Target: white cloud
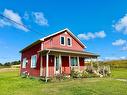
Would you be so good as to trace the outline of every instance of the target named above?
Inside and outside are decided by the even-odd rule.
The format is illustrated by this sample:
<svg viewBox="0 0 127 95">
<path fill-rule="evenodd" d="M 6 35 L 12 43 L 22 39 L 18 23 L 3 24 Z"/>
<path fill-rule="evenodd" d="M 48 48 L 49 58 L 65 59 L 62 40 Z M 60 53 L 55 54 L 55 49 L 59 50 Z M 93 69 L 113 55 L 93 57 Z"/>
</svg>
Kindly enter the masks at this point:
<svg viewBox="0 0 127 95">
<path fill-rule="evenodd" d="M 18 24 L 12 23 L 10 22 L 5 19 L 1 19 L 0 21 L 0 25 L 1 27 L 8 26 L 12 26 L 16 28 L 27 32 L 28 31 L 30 31 L 28 29 L 23 26 L 20 26 L 23 25 L 24 25 L 21 18 L 17 12 L 16 14 L 13 10 L 5 9 L 3 13 L 3 15 L 12 20 L 20 24 L 22 25 L 16 25 Z"/>
<path fill-rule="evenodd" d="M 109 56 L 102 59 L 105 61 L 114 60 L 122 60 L 127 59 L 127 57 L 126 56 L 122 56 L 118 57 Z"/>
<path fill-rule="evenodd" d="M 99 31 L 101 32 L 97 32 L 96 31 L 95 36 L 99 38 L 103 38 L 107 36 L 106 35 L 104 31 Z"/>
<path fill-rule="evenodd" d="M 121 56 L 120 59 L 127 59 L 127 57 L 125 56 Z"/>
<path fill-rule="evenodd" d="M 109 56 L 111 57 L 105 57 L 104 60 L 116 60 L 120 58 L 111 56 Z"/>
<path fill-rule="evenodd" d="M 101 31 L 93 33 L 89 32 L 87 34 L 83 33 L 85 34 L 80 34 L 79 33 L 78 38 L 86 40 L 97 38 L 102 38 L 106 37 L 106 35 L 104 31 Z"/>
<path fill-rule="evenodd" d="M 8 22 L 2 19 L 0 19 L 0 27 L 3 27 L 7 25 L 8 26 L 12 25 Z"/>
<path fill-rule="evenodd" d="M 118 22 L 113 25 L 113 27 L 114 27 L 116 31 L 121 32 L 124 34 L 127 34 L 127 13 L 124 17 L 120 18 Z"/>
<path fill-rule="evenodd" d="M 127 51 L 127 45 L 122 47 L 122 51 Z"/>
<path fill-rule="evenodd" d="M 48 26 L 48 20 L 45 18 L 43 13 L 41 12 L 34 12 L 32 13 L 34 18 L 35 23 L 36 23 L 41 26 Z"/>
<path fill-rule="evenodd" d="M 112 45 L 117 46 L 121 46 L 126 44 L 127 42 L 127 41 L 122 39 L 119 39 L 114 42 L 112 42 Z"/>
</svg>

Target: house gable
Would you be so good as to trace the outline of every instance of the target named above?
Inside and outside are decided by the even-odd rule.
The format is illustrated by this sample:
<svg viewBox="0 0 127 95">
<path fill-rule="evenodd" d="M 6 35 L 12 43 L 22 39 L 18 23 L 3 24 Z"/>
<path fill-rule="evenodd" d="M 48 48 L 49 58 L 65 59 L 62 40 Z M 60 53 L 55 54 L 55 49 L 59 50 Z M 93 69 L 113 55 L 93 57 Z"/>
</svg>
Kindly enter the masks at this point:
<svg viewBox="0 0 127 95">
<path fill-rule="evenodd" d="M 61 31 L 54 34 L 53 34 L 41 39 L 43 42 L 43 49 L 52 48 L 64 49 L 73 50 L 83 51 L 85 47 L 86 49 L 86 47 L 71 31 L 70 30 L 66 29 L 65 29 Z M 65 38 L 64 39 L 64 44 L 61 44 L 61 37 Z M 70 41 L 70 45 L 68 45 L 68 38 Z"/>
<path fill-rule="evenodd" d="M 66 28 L 62 30 L 50 35 L 40 39 L 33 43 L 29 45 L 20 51 L 20 53 L 26 51 L 24 50 L 28 50 L 28 49 L 33 47 L 34 46 L 39 43 L 41 43 L 41 50 L 43 50 L 47 48 L 55 48 L 64 49 L 68 49 L 81 51 L 85 50 L 83 49 L 87 47 L 72 33 L 69 29 Z M 60 43 L 60 36 L 64 36 L 66 41 L 65 42 L 66 45 L 65 46 L 61 46 Z M 67 46 L 66 42 L 67 44 L 67 38 L 71 38 L 72 44 L 71 46 Z"/>
</svg>

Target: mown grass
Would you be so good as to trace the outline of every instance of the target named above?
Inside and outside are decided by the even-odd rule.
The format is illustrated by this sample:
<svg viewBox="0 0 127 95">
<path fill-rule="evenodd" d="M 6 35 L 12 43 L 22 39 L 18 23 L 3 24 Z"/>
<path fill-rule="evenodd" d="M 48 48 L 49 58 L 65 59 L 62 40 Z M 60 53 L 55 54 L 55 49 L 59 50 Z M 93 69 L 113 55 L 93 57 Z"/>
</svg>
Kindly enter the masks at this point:
<svg viewBox="0 0 127 95">
<path fill-rule="evenodd" d="M 112 77 L 114 78 L 89 78 L 85 79 L 69 80 L 64 81 L 60 82 L 56 82 L 52 83 L 51 82 L 47 83 L 37 80 L 39 79 L 35 79 L 23 78 L 19 77 L 19 74 L 17 70 L 15 71 L 0 72 L 0 95 L 127 95 L 127 82 L 120 81 L 113 79 L 116 78 L 127 78 L 126 74 L 127 70 L 123 69 L 119 70 L 113 70 L 113 74 Z M 116 74 L 120 74 L 120 75 L 119 76 Z M 121 74 L 119 73 L 123 73 Z"/>
<path fill-rule="evenodd" d="M 114 68 L 111 70 L 112 74 L 111 76 L 114 78 L 120 78 L 127 79 L 127 68 Z"/>
</svg>

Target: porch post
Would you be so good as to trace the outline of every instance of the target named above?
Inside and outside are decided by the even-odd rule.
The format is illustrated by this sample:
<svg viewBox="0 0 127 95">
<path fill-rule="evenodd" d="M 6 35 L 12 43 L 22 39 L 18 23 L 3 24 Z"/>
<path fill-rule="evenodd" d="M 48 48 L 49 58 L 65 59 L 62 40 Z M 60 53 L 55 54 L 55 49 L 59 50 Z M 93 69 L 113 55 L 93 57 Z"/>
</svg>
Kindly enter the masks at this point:
<svg viewBox="0 0 127 95">
<path fill-rule="evenodd" d="M 98 58 L 96 58 L 97 67 L 99 70 L 99 65 Z"/>
<path fill-rule="evenodd" d="M 42 53 L 41 51 L 40 56 L 41 60 L 40 61 L 40 76 L 42 76 Z"/>
<path fill-rule="evenodd" d="M 60 70 L 61 74 L 62 72 L 62 65 L 61 58 L 61 54 L 59 54 L 59 58 Z"/>
<path fill-rule="evenodd" d="M 47 52 L 46 57 L 46 83 L 48 79 L 47 80 L 48 77 L 48 73 L 49 75 L 48 70 L 49 58 L 49 54 Z"/>
<path fill-rule="evenodd" d="M 92 58 L 90 58 L 91 67 L 93 67 L 93 65 Z"/>
<path fill-rule="evenodd" d="M 80 69 L 79 57 L 80 56 L 77 56 L 78 68 Z"/>
<path fill-rule="evenodd" d="M 71 58 L 69 54 L 69 65 L 71 69 Z"/>
</svg>

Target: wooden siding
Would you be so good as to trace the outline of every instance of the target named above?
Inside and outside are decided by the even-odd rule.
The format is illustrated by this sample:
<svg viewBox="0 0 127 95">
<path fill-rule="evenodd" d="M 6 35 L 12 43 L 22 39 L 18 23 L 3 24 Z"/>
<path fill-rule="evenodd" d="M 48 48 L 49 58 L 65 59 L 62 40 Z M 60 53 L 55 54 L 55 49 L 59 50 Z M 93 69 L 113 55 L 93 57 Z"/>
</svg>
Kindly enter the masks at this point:
<svg viewBox="0 0 127 95">
<path fill-rule="evenodd" d="M 22 51 L 21 62 L 23 62 L 23 58 L 27 58 L 28 62 L 26 66 L 26 68 L 22 68 L 22 63 L 21 66 L 21 72 L 27 71 L 31 76 L 39 76 L 40 72 L 40 57 L 38 53 L 38 52 L 41 48 L 41 43 L 38 44 L 32 47 L 27 50 L 26 49 L 23 53 Z M 37 54 L 37 64 L 36 68 L 31 68 L 31 56 Z"/>
<path fill-rule="evenodd" d="M 72 50 L 83 51 L 84 49 L 71 35 L 70 37 L 70 33 L 69 35 L 67 31 L 66 33 L 64 32 L 62 33 L 54 36 L 54 37 L 46 39 L 43 43 L 44 49 L 49 48 L 54 48 L 65 49 Z M 64 36 L 65 38 L 65 46 L 61 45 L 60 44 L 60 36 Z M 67 39 L 69 36 L 72 40 L 72 46 L 67 46 Z"/>
</svg>

